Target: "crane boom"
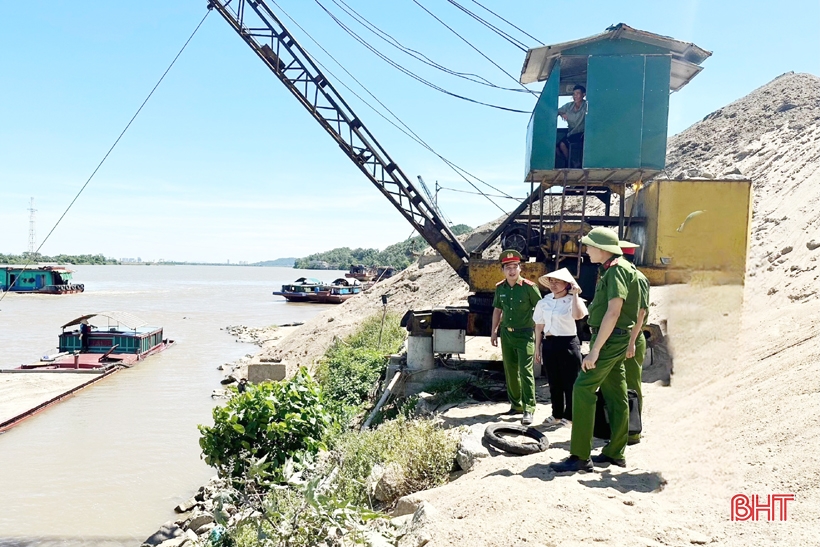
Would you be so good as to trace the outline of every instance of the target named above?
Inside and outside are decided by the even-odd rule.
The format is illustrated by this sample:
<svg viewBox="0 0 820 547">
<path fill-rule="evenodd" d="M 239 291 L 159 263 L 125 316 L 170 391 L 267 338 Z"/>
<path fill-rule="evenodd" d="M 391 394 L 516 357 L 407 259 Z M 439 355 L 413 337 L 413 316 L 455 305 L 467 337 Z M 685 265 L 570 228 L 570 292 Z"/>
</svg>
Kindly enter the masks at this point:
<svg viewBox="0 0 820 547">
<path fill-rule="evenodd" d="M 437 250 L 463 280 L 468 281 L 468 253 L 430 203 L 427 202 L 410 180 L 380 145 L 329 81 L 269 7 L 264 0 L 209 0 L 209 9 L 216 9 L 231 26 L 331 136 L 368 179 L 376 186 L 430 245 Z"/>
</svg>

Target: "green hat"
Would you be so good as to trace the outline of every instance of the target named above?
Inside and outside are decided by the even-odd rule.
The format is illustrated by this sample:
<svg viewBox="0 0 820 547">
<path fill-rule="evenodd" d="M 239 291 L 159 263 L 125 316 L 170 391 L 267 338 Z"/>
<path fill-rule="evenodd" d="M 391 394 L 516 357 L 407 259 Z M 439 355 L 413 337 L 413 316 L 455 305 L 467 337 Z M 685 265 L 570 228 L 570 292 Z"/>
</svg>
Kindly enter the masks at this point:
<svg viewBox="0 0 820 547">
<path fill-rule="evenodd" d="M 595 247 L 615 255 L 621 256 L 623 253 L 619 245 L 619 240 L 618 236 L 613 230 L 602 227 L 598 227 L 593 229 L 585 236 L 581 240 L 582 244 L 589 246 Z"/>
<path fill-rule="evenodd" d="M 523 259 L 522 253 L 512 249 L 502 250 L 500 257 L 501 264 L 504 265 L 510 263 L 520 263 Z"/>
</svg>

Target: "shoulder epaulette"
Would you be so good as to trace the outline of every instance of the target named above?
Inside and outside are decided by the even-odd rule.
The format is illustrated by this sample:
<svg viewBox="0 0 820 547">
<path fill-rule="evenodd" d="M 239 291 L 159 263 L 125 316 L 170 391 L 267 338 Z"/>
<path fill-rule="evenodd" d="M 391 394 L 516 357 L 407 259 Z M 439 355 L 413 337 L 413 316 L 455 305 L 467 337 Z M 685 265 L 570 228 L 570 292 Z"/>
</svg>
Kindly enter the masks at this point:
<svg viewBox="0 0 820 547">
<path fill-rule="evenodd" d="M 500 286 L 501 285 L 506 281 L 504 280 L 503 280 L 496 283 L 496 287 Z"/>
<path fill-rule="evenodd" d="M 535 283 L 525 278 L 522 278 L 523 283 L 529 285 L 535 285 Z"/>
</svg>

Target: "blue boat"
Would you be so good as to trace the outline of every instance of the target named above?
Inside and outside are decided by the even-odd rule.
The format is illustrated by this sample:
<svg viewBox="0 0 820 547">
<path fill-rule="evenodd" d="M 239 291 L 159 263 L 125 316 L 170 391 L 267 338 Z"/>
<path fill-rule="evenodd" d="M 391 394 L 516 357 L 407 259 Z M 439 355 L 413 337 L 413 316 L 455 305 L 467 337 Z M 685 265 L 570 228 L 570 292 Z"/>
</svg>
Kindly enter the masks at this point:
<svg viewBox="0 0 820 547">
<path fill-rule="evenodd" d="M 0 292 L 10 292 L 36 294 L 64 294 L 79 293 L 84 291 L 84 285 L 71 283 L 73 271 L 63 266 L 51 265 L 37 265 L 35 266 L 0 266 Z"/>
<path fill-rule="evenodd" d="M 291 284 L 283 285 L 281 291 L 273 291 L 272 295 L 283 296 L 289 302 L 305 302 L 314 301 L 313 297 L 326 285 L 319 280 L 314 278 L 301 277 Z"/>
</svg>

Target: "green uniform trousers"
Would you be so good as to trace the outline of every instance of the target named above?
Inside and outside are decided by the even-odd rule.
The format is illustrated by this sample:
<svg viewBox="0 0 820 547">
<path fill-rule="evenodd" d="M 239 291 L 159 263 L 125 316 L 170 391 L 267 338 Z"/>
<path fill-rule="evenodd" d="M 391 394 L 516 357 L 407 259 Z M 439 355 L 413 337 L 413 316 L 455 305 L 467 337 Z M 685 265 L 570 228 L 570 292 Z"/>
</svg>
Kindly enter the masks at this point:
<svg viewBox="0 0 820 547">
<path fill-rule="evenodd" d="M 500 337 L 508 397 L 513 408 L 520 411 L 534 412 L 536 404 L 535 397 L 535 385 L 533 369 L 534 343 L 533 331 L 511 332 L 502 327 Z"/>
<path fill-rule="evenodd" d="M 642 392 L 641 388 L 642 378 L 642 366 L 646 353 L 646 341 L 643 330 L 636 340 L 636 351 L 634 357 L 625 359 L 625 368 L 627 388 L 637 392 L 639 405 L 639 409 L 642 410 Z M 642 437 L 639 433 L 634 435 L 629 435 L 629 440 L 638 440 Z"/>
<path fill-rule="evenodd" d="M 609 443 L 602 449 L 602 454 L 617 459 L 623 459 L 628 433 L 628 404 L 624 362 L 629 340 L 629 334 L 619 335 L 612 334 L 602 348 L 594 369 L 580 372 L 573 389 L 573 418 L 570 453 L 584 460 L 590 457 L 597 399 L 596 392 L 600 386 L 606 405 L 610 424 L 611 436 Z M 595 345 L 595 336 L 593 336 L 589 346 Z"/>
</svg>

